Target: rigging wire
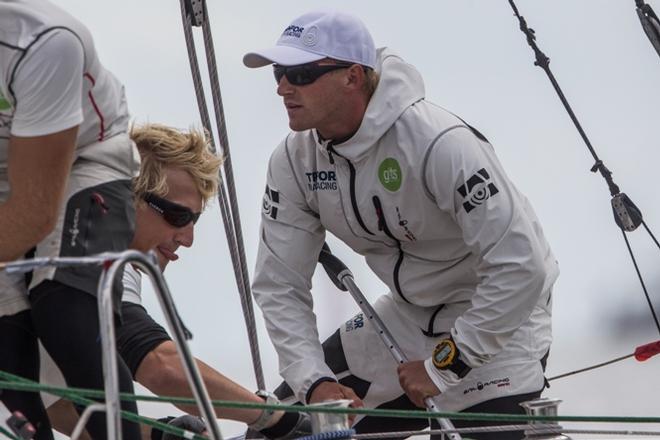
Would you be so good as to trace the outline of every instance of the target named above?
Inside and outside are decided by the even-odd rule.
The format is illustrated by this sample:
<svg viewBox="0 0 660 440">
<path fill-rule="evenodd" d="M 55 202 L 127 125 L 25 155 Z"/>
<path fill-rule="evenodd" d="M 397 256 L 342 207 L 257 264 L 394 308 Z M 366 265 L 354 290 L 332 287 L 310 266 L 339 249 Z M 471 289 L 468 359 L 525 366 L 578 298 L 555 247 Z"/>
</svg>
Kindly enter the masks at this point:
<svg viewBox="0 0 660 440">
<path fill-rule="evenodd" d="M 266 389 L 260 355 L 250 286 L 241 227 L 225 119 L 217 72 L 217 67 L 205 0 L 180 0 L 183 26 L 190 66 L 202 124 L 209 135 L 211 147 L 216 152 L 212 128 L 203 88 L 192 30 L 192 25 L 202 28 L 217 131 L 224 163 L 219 175 L 221 183 L 218 196 L 224 227 L 240 298 L 247 330 L 256 382 L 259 389 Z"/>
<path fill-rule="evenodd" d="M 635 0 L 636 6 L 637 6 L 636 10 L 641 23 L 642 27 L 659 56 L 660 56 L 660 20 L 657 16 L 652 8 L 642 0 Z"/>
<path fill-rule="evenodd" d="M 547 379 L 548 382 L 580 373 L 593 370 L 599 368 L 624 360 L 634 356 L 637 361 L 643 362 L 660 353 L 660 340 L 637 347 L 633 353 L 591 366 L 554 376 Z"/>
<path fill-rule="evenodd" d="M 548 77 L 571 119 L 595 161 L 590 171 L 595 173 L 599 172 L 606 182 L 612 197 L 611 202 L 616 223 L 622 231 L 633 262 L 641 282 L 642 288 L 658 331 L 660 334 L 660 324 L 641 274 L 638 269 L 632 249 L 629 244 L 625 232 L 633 232 L 642 223 L 660 249 L 660 245 L 657 241 L 643 220 L 641 212 L 626 194 L 621 192 L 618 186 L 613 180 L 611 171 L 605 166 L 604 162 L 600 159 L 572 109 L 549 66 L 549 59 L 537 45 L 535 31 L 528 27 L 526 20 L 520 14 L 513 0 L 508 0 L 519 22 L 520 30 L 525 34 L 528 44 L 534 52 L 536 58 L 534 64 L 542 68 Z"/>
</svg>

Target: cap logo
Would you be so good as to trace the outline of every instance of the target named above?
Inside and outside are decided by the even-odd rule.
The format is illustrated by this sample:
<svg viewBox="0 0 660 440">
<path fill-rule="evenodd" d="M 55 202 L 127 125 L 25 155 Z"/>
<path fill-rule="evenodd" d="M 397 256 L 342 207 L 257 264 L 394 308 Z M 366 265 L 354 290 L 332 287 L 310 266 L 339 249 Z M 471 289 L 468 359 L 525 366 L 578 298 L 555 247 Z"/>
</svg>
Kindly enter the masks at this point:
<svg viewBox="0 0 660 440">
<path fill-rule="evenodd" d="M 309 46 L 313 46 L 317 44 L 318 40 L 318 27 L 316 26 L 312 26 L 306 30 L 302 36 L 302 41 L 304 45 Z"/>
<path fill-rule="evenodd" d="M 304 27 L 293 25 L 289 25 L 284 31 L 282 35 L 283 36 L 289 36 L 299 38 L 304 30 Z"/>
</svg>

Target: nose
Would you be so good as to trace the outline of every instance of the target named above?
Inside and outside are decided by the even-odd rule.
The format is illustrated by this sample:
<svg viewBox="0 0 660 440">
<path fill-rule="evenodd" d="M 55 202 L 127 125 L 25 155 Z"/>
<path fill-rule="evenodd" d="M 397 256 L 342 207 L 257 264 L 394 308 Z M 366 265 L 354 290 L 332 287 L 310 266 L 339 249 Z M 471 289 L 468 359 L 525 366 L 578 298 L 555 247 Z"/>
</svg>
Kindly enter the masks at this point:
<svg viewBox="0 0 660 440">
<path fill-rule="evenodd" d="M 190 223 L 182 228 L 178 229 L 175 238 L 176 243 L 181 246 L 187 247 L 191 247 L 194 241 L 194 225 L 191 221 Z"/>
<path fill-rule="evenodd" d="M 277 87 L 277 94 L 280 96 L 284 96 L 292 93 L 293 91 L 293 87 L 286 77 L 286 75 L 284 75 L 280 80 Z"/>
</svg>

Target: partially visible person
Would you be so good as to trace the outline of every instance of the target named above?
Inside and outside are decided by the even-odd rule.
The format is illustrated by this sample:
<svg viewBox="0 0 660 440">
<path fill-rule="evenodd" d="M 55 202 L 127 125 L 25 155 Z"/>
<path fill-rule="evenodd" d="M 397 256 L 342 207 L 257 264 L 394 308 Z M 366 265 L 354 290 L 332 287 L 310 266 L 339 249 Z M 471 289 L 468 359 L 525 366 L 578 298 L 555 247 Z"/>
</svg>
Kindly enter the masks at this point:
<svg viewBox="0 0 660 440">
<path fill-rule="evenodd" d="M 487 138 L 460 118 L 425 99 L 424 83 L 418 71 L 387 47 L 377 50 L 366 26 L 354 16 L 337 11 L 312 11 L 292 21 L 284 30 L 276 46 L 244 55 L 246 67 L 272 66 L 278 94 L 282 99 L 292 130 L 274 151 L 269 162 L 253 291 L 280 359 L 280 372 L 287 384 L 279 390 L 307 404 L 346 397 L 371 408 L 421 408 L 430 397 L 444 411 L 523 413 L 518 403 L 538 397 L 544 386 L 544 365 L 551 341 L 552 286 L 558 275 L 558 266 L 531 205 L 506 174 Z M 367 318 L 360 314 L 349 320 L 322 345 L 319 340 L 311 293 L 311 278 L 328 230 L 365 258 L 368 265 L 390 290 L 373 305 L 411 362 L 398 365 Z M 361 433 L 423 428 L 428 420 L 407 421 L 364 417 L 353 426 Z M 469 435 L 479 439 L 519 439 L 521 432 Z M 480 422 L 456 420 L 456 426 L 476 426 Z"/>
<path fill-rule="evenodd" d="M 134 210 L 131 200 L 131 180 L 139 169 L 139 156 L 128 135 L 128 115 L 123 87 L 115 77 L 100 64 L 89 30 L 65 11 L 45 0 L 0 0 L 0 261 L 8 261 L 33 255 L 37 257 L 80 256 L 127 249 L 133 236 Z M 100 269 L 49 267 L 36 270 L 28 277 L 0 272 L 0 369 L 35 380 L 39 377 L 37 335 L 63 372 L 69 386 L 86 388 L 103 388 L 96 293 Z M 36 393 L 5 390 L 0 397 L 9 409 L 22 411 L 36 427 L 38 440 L 49 440 L 53 438 L 43 405 Z M 91 419 L 89 429 L 97 439 L 105 439 L 105 415 L 96 413 Z M 120 361 L 119 376 L 121 391 L 131 393 L 133 389 L 129 369 Z M 139 428 L 135 423 L 124 422 L 122 426 L 123 439 L 139 439 Z M 137 412 L 135 403 L 122 401 L 122 409 Z M 115 299 L 118 305 L 121 292 L 116 292 Z"/>
<path fill-rule="evenodd" d="M 136 211 L 136 228 L 131 248 L 144 252 L 154 250 L 162 271 L 169 263 L 178 259 L 177 250 L 181 247 L 191 247 L 194 240 L 194 227 L 207 203 L 217 192 L 221 160 L 210 151 L 207 138 L 202 132 L 195 130 L 183 131 L 159 124 L 147 124 L 133 127 L 131 135 L 141 155 L 140 173 L 134 181 L 134 200 Z M 128 366 L 135 380 L 157 395 L 193 397 L 176 347 L 166 331 L 151 318 L 141 303 L 141 273 L 128 264 L 124 274 L 124 295 L 122 299 L 122 323 L 117 329 L 117 344 L 120 355 Z M 281 412 L 226 408 L 216 410 L 217 417 L 243 422 L 270 438 L 292 438 L 310 433 L 306 417 Z M 200 360 L 196 360 L 203 380 L 212 399 L 257 403 L 263 403 L 263 399 L 232 381 Z M 47 408 L 55 430 L 69 435 L 78 420 L 68 402 L 61 400 Z M 197 405 L 179 405 L 180 410 L 199 416 Z M 48 376 L 41 379 L 48 383 L 57 383 L 54 370 L 48 370 Z M 146 427 L 143 438 L 151 438 L 150 428 Z"/>
</svg>

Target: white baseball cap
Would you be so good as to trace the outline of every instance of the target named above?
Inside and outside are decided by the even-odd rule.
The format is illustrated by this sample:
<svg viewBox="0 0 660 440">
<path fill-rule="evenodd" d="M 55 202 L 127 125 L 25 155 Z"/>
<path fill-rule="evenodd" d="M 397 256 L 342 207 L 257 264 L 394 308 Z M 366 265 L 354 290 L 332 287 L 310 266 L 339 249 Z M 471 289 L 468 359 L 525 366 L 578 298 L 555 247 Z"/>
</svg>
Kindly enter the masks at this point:
<svg viewBox="0 0 660 440">
<path fill-rule="evenodd" d="M 248 53 L 243 58 L 243 62 L 247 67 L 254 68 L 275 64 L 286 66 L 305 64 L 327 58 L 358 64 L 369 67 L 374 68 L 376 61 L 376 49 L 372 38 L 367 28 L 361 20 L 351 15 L 336 11 L 321 10 L 309 12 L 294 20 L 284 31 L 274 47 Z"/>
</svg>

